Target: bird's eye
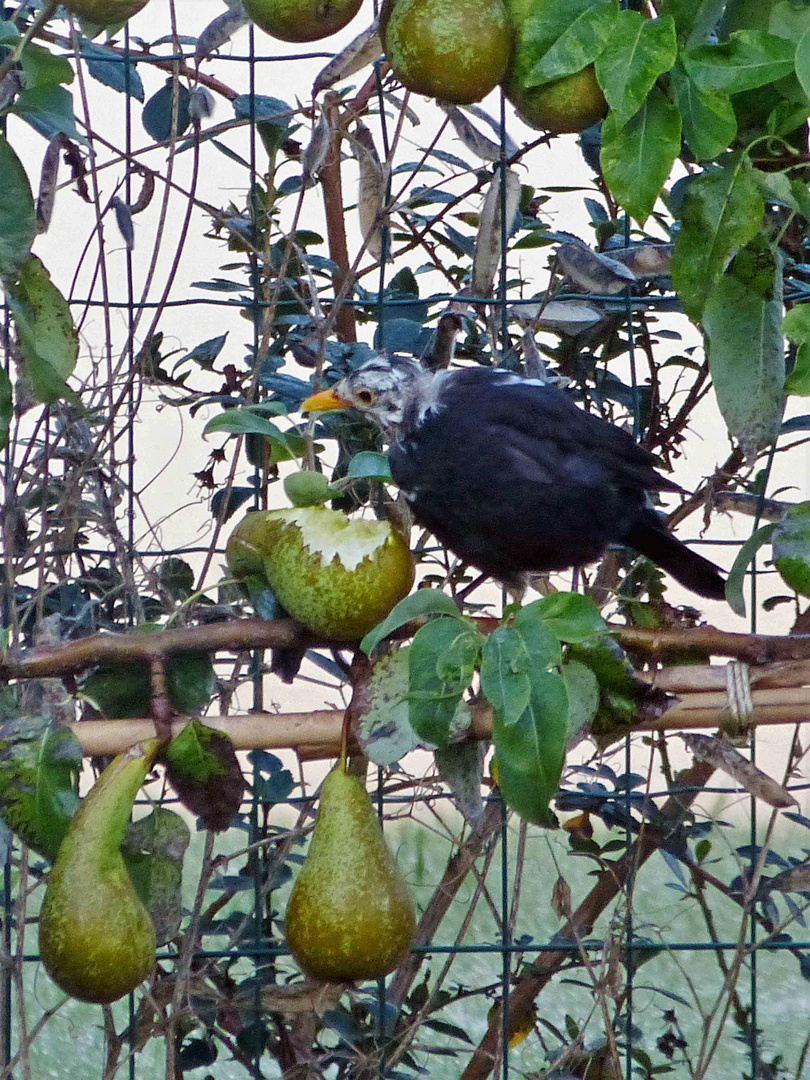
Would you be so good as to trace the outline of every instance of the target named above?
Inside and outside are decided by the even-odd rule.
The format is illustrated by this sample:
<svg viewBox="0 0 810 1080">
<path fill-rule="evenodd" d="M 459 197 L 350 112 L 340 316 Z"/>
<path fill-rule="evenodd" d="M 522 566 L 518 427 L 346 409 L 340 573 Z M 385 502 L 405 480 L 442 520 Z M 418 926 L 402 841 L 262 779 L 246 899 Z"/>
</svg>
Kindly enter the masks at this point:
<svg viewBox="0 0 810 1080">
<path fill-rule="evenodd" d="M 370 390 L 364 389 L 357 392 L 357 400 L 364 405 L 371 405 L 374 399 L 374 395 Z"/>
</svg>

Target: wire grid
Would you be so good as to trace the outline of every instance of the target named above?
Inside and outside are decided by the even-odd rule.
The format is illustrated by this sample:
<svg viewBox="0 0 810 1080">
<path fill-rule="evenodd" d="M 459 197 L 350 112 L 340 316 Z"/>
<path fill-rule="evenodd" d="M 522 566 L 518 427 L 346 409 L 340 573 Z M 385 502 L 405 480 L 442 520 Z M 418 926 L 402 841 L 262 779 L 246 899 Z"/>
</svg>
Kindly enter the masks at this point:
<svg viewBox="0 0 810 1080">
<path fill-rule="evenodd" d="M 684 1017 L 673 1018 L 680 1004 L 676 990 L 670 990 L 673 966 L 688 987 L 690 973 L 679 959 L 681 953 L 689 958 L 708 951 L 720 958 L 739 956 L 741 942 L 729 931 L 729 922 L 720 927 L 707 920 L 706 940 L 678 940 L 678 934 L 667 932 L 677 926 L 677 904 L 665 908 L 673 916 L 673 927 L 659 914 L 659 927 L 652 927 L 649 903 L 646 917 L 634 912 L 639 880 L 631 864 L 623 884 L 625 903 L 618 905 L 607 928 L 576 942 L 556 936 L 554 920 L 542 920 L 540 929 L 518 917 L 514 924 L 509 914 L 517 910 L 518 866 L 536 874 L 540 867 L 547 878 L 532 883 L 531 906 L 549 912 L 554 859 L 560 854 L 543 834 L 531 833 L 516 822 L 509 823 L 496 794 L 488 798 L 495 826 L 479 862 L 475 900 L 484 895 L 491 908 L 489 921 L 472 935 L 480 940 L 455 941 L 445 926 L 435 940 L 414 949 L 437 966 L 450 956 L 462 970 L 457 987 L 474 987 L 477 979 L 490 985 L 490 993 L 466 1012 L 462 992 L 449 1013 L 457 1029 L 434 1035 L 437 1047 L 444 1036 L 444 1051 L 455 1050 L 455 1057 L 424 1056 L 429 1073 L 438 1077 L 459 1076 L 472 1048 L 484 1035 L 491 1009 L 499 1006 L 502 1025 L 501 1048 L 496 1052 L 495 1067 L 504 1080 L 511 1075 L 541 1075 L 548 1049 L 566 1029 L 566 1015 L 583 1018 L 609 1002 L 624 999 L 615 1033 L 621 1048 L 624 1077 L 652 1076 L 639 1052 L 653 1053 L 649 1032 L 651 1012 L 655 1012 L 659 1039 L 684 1037 Z M 272 1024 L 262 993 L 267 966 L 284 962 L 286 951 L 277 934 L 268 938 L 269 908 L 282 910 L 286 884 L 267 894 L 268 864 L 273 862 L 266 845 L 268 817 L 280 810 L 275 801 L 262 799 L 261 773 L 268 759 L 253 755 L 253 794 L 248 813 L 250 855 L 246 865 L 253 876 L 251 931 L 229 948 L 199 948 L 193 961 L 232 960 L 235 970 L 255 969 L 257 976 L 252 990 L 256 1029 L 255 1053 L 250 1054 L 250 1038 L 243 1040 L 240 1064 L 210 1062 L 207 1075 L 216 1077 L 277 1075 L 262 1048 Z M 746 941 L 753 947 L 746 959 L 750 972 L 750 1013 L 738 1021 L 736 1040 L 745 1046 L 744 1055 L 729 1055 L 714 1075 L 763 1075 L 763 1063 L 784 1033 L 779 1022 L 765 1021 L 758 1002 L 779 981 L 786 1001 L 809 1000 L 801 978 L 788 980 L 783 963 L 786 952 L 804 964 L 810 939 L 790 940 L 773 933 L 761 941 L 756 919 L 751 919 Z M 344 1054 L 352 1044 L 351 1020 L 364 1011 L 375 1018 L 378 1047 L 373 1073 L 379 1076 L 414 1076 L 409 1063 L 396 1058 L 396 1042 L 391 1042 L 390 983 L 361 989 L 355 1000 L 355 1015 L 334 1009 L 331 1021 L 336 1053 L 328 1075 L 348 1075 Z M 568 955 L 558 991 L 566 1003 L 549 1008 L 541 995 L 539 1019 L 532 1036 L 520 1045 L 510 1046 L 507 1027 L 508 1008 L 518 973 L 545 955 Z M 127 494 L 127 548 L 132 569 L 137 559 L 156 559 L 166 554 L 188 556 L 209 551 L 196 545 L 138 547 L 135 467 L 139 449 L 135 419 L 138 402 L 134 381 L 127 388 L 123 467 Z M 597 771 L 579 773 L 590 784 L 589 793 L 603 807 L 613 805 L 615 822 L 625 821 L 622 845 L 627 858 L 631 861 L 639 838 L 632 825 L 638 790 L 629 780 L 638 762 L 635 744 L 628 737 L 622 751 L 625 780 L 612 769 L 613 792 L 606 785 L 611 769 L 605 764 Z M 186 313 L 198 305 L 233 307 L 234 302 L 213 297 L 166 299 L 159 304 L 138 299 L 131 251 L 125 253 L 126 299 L 88 297 L 74 302 L 77 309 L 124 310 L 131 362 L 134 358 L 138 319 L 150 310 L 177 305 Z M 388 779 L 380 769 L 375 790 L 380 817 L 412 815 L 417 801 L 424 816 L 451 803 L 447 792 L 427 783 L 415 797 L 392 794 Z M 5 970 L 3 1065 L 8 1076 L 21 1033 L 15 1030 L 15 997 L 22 989 L 46 1010 L 49 998 L 41 983 L 16 979 L 10 964 Z M 3 939 L 7 958 L 16 955 L 19 869 L 9 849 L 3 879 Z M 227 62 L 245 65 L 248 75 L 250 100 L 254 103 L 262 64 L 297 63 L 302 57 L 280 57 L 267 53 L 267 41 L 250 29 L 248 55 L 227 57 Z M 418 830 L 426 831 L 424 822 L 413 824 L 410 838 L 399 829 L 391 831 L 419 897 L 428 893 L 420 883 L 432 872 L 419 867 Z M 496 295 L 482 299 L 499 312 L 502 343 L 508 343 L 509 269 L 507 263 L 508 222 L 502 205 L 501 246 L 503 257 Z M 632 382 L 636 386 L 633 315 L 677 306 L 674 296 L 632 298 L 628 289 L 625 304 Z M 687 800 L 698 793 L 734 799 L 739 793 L 732 787 L 680 787 L 676 784 L 646 793 L 649 800 L 680 795 Z M 124 100 L 126 162 L 125 202 L 132 203 L 133 105 L 129 94 Z M 251 187 L 260 178 L 257 116 L 250 106 L 249 166 Z M 160 1074 L 141 1048 L 123 1065 L 131 1080 Z M 756 803 L 749 800 L 749 864 L 754 867 L 759 856 Z M 506 105 L 500 98 L 500 173 L 504 184 L 508 161 Z M 265 708 L 262 656 L 254 656 L 253 709 Z M 383 299 L 387 269 L 385 257 L 380 264 L 378 322 L 382 325 L 396 305 Z M 659 893 L 665 874 L 667 884 L 677 887 L 685 880 L 672 861 L 654 871 Z M 624 976 L 622 989 L 609 985 L 618 970 L 610 953 L 610 938 L 616 927 Z M 378 86 L 380 134 L 387 154 L 390 141 L 382 85 Z M 82 1075 L 102 1075 L 102 1064 L 70 1060 L 68 1072 L 86 1068 Z M 76 1032 L 87 1014 L 79 1010 L 61 1035 L 61 1045 Z M 295 813 L 312 803 L 309 795 L 283 800 Z M 21 960 L 28 970 L 38 970 L 39 955 L 26 948 Z M 763 956 L 782 965 L 775 975 L 760 975 Z M 615 303 L 615 297 L 571 294 L 570 298 Z M 253 352 L 258 356 L 260 343 L 259 321 L 253 318 Z M 159 957 L 163 963 L 178 960 L 174 948 L 163 948 Z M 254 279 L 258 281 L 260 268 L 256 255 L 248 254 Z M 452 829 L 444 830 L 444 846 L 456 851 Z M 645 960 L 656 974 L 644 978 L 636 969 Z M 266 304 L 256 287 L 253 298 L 254 309 L 261 310 Z M 672 1068 L 674 1076 L 688 1075 L 685 1065 L 676 1061 Z M 130 1021 L 136 1016 L 136 997 L 126 1004 Z M 191 55 L 184 50 L 170 59 L 187 62 Z M 806 791 L 806 785 L 795 782 L 791 788 L 798 795 Z M 125 61 L 130 51 L 129 33 L 124 32 Z M 197 1003 L 204 1027 L 206 1002 Z M 82 1058 L 81 1042 L 75 1042 L 77 1058 Z M 659 994 L 673 1007 L 661 1008 Z M 119 1031 L 124 1016 L 116 1006 Z M 457 898 L 457 909 L 464 909 L 463 897 Z M 634 419 L 638 431 L 640 420 L 637 408 Z M 711 980 L 708 967 L 700 978 Z M 628 223 L 624 243 L 631 242 Z M 523 880 L 523 914 L 527 886 Z M 383 251 L 390 241 L 384 231 Z M 579 1035 L 567 1028 L 573 1042 Z M 590 1050 L 595 1062 L 600 1049 Z M 540 1034 L 546 1037 L 541 1053 Z M 138 53 L 139 63 L 150 63 Z M 752 754 L 757 742 L 751 735 Z M 584 889 L 586 877 L 577 886 Z"/>
</svg>

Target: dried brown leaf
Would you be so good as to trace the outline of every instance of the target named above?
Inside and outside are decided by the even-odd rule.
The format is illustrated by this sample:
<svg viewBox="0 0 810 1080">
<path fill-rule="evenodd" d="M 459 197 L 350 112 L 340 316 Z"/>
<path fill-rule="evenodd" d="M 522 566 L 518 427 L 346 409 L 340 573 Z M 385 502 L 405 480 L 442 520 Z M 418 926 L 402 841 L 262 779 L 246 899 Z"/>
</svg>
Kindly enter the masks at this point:
<svg viewBox="0 0 810 1080">
<path fill-rule="evenodd" d="M 618 293 L 637 280 L 634 272 L 617 259 L 593 251 L 583 244 L 568 243 L 560 246 L 557 250 L 555 260 L 556 269 L 579 291 L 612 295 Z"/>
<path fill-rule="evenodd" d="M 501 174 L 499 169 L 495 174 L 488 188 L 480 218 L 473 265 L 472 282 L 473 296 L 484 297 L 490 295 L 495 275 L 501 261 L 501 240 L 502 224 L 501 201 Z M 505 220 L 508 233 L 514 220 L 520 202 L 521 186 L 517 173 L 510 169 L 505 172 Z"/>
<path fill-rule="evenodd" d="M 250 21 L 248 16 L 241 2 L 237 2 L 207 25 L 198 37 L 195 52 L 195 60 L 198 65 L 229 40 L 235 32 Z"/>
<path fill-rule="evenodd" d="M 328 89 L 336 83 L 360 71 L 384 53 L 376 21 L 358 35 L 335 56 L 317 75 L 312 88 L 313 97 L 323 90 Z"/>
<path fill-rule="evenodd" d="M 697 757 L 730 776 L 754 797 L 775 808 L 784 808 L 797 805 L 797 800 L 781 785 L 748 760 L 726 740 L 698 734 L 681 734 L 687 749 Z"/>
<path fill-rule="evenodd" d="M 368 251 L 378 261 L 382 256 L 382 240 L 383 210 L 386 204 L 387 194 L 388 167 L 380 161 L 370 131 L 361 122 L 356 125 L 355 140 L 356 154 L 359 166 L 358 210 L 361 232 Z"/>
</svg>

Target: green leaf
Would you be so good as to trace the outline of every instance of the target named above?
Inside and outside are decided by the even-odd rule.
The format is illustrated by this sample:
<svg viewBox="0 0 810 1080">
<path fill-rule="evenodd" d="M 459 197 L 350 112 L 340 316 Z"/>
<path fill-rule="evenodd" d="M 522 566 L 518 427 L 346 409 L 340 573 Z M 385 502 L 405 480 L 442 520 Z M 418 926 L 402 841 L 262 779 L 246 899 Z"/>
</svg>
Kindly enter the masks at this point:
<svg viewBox="0 0 810 1080">
<path fill-rule="evenodd" d="M 215 689 L 216 681 L 214 667 L 209 653 L 200 651 L 180 653 L 169 657 L 166 663 L 166 680 L 168 697 L 174 710 L 182 716 L 192 716 L 200 713 L 209 706 Z"/>
<path fill-rule="evenodd" d="M 481 676 L 481 689 L 502 723 L 508 726 L 516 722 L 528 706 L 531 694 L 531 681 L 526 669 L 528 665 L 525 645 L 520 635 L 508 626 L 502 625 L 490 634 L 482 651 Z"/>
<path fill-rule="evenodd" d="M 28 42 L 25 47 L 21 57 L 21 63 L 25 76 L 25 83 L 26 89 L 31 89 L 72 83 L 74 76 L 73 68 L 67 58 L 56 56 L 44 47 Z"/>
<path fill-rule="evenodd" d="M 266 437 L 272 445 L 274 462 L 302 457 L 309 449 L 305 440 L 293 432 L 283 432 L 274 424 L 265 417 L 264 413 L 271 411 L 266 404 L 254 406 L 245 406 L 228 409 L 211 419 L 204 428 L 203 434 L 226 432 L 233 434 L 256 434 Z M 283 412 L 283 407 L 272 411 Z"/>
<path fill-rule="evenodd" d="M 76 395 L 67 387 L 66 380 L 73 372 L 78 354 L 78 337 L 67 302 L 51 280 L 48 271 L 36 256 L 30 255 L 23 267 L 16 282 L 8 286 L 8 303 L 16 325 L 25 378 L 37 400 L 47 403 Z"/>
<path fill-rule="evenodd" d="M 10 425 L 13 414 L 13 395 L 11 382 L 5 367 L 0 366 L 0 451 L 7 445 Z"/>
<path fill-rule="evenodd" d="M 761 228 L 764 211 L 764 202 L 748 159 L 738 153 L 724 167 L 709 169 L 689 181 L 681 213 L 681 228 L 676 239 L 672 261 L 672 280 L 688 315 L 696 322 L 700 320 L 706 300 L 723 273 L 732 254 L 751 240 Z"/>
<path fill-rule="evenodd" d="M 738 441 L 746 454 L 754 454 L 770 444 L 779 433 L 784 405 L 785 364 L 782 334 L 782 277 L 781 263 L 775 276 L 773 300 L 765 300 L 732 275 L 724 275 L 713 290 L 706 304 L 703 317 L 710 371 L 719 407 L 732 438 Z"/>
<path fill-rule="evenodd" d="M 31 247 L 37 233 L 36 210 L 28 178 L 21 162 L 3 134 L 0 134 L 0 212 L 0 279 L 13 280 L 29 256 Z"/>
<path fill-rule="evenodd" d="M 773 82 L 791 73 L 794 66 L 795 44 L 783 38 L 760 30 L 734 31 L 726 41 L 717 44 L 703 45 L 685 52 L 682 57 L 685 69 L 702 90 L 735 93 L 760 87 Z"/>
<path fill-rule="evenodd" d="M 27 123 L 42 136 L 49 140 L 55 135 L 61 133 L 68 135 L 71 139 L 83 143 L 87 141 L 76 127 L 71 93 L 62 86 L 52 85 L 22 90 L 9 111 Z"/>
<path fill-rule="evenodd" d="M 803 34 L 799 40 L 796 47 L 795 62 L 795 69 L 796 75 L 805 93 L 810 97 L 810 27 Z"/>
<path fill-rule="evenodd" d="M 78 777 L 82 762 L 81 746 L 73 733 L 66 727 L 37 717 L 21 716 L 7 721 L 0 729 L 0 811 L 6 823 L 21 839 L 49 861 L 54 861 L 69 824 L 79 804 Z"/>
<path fill-rule="evenodd" d="M 624 125 L 611 111 L 603 123 L 602 132 L 601 165 L 604 177 L 612 193 L 621 206 L 642 225 L 650 214 L 680 150 L 681 140 L 681 119 L 677 108 L 669 102 L 658 88 L 654 87 L 641 109 Z"/>
<path fill-rule="evenodd" d="M 363 451 L 354 455 L 349 464 L 346 474 L 346 478 L 364 478 L 385 481 L 391 481 L 391 472 L 387 454 L 370 451 Z"/>
<path fill-rule="evenodd" d="M 531 16 L 523 30 L 523 48 L 530 41 L 547 42 L 545 50 L 525 77 L 526 87 L 538 87 L 563 76 L 580 71 L 594 61 L 609 42 L 619 13 L 616 0 L 592 0 L 589 4 L 576 11 L 570 10 L 575 5 L 546 5 L 543 17 Z"/>
<path fill-rule="evenodd" d="M 810 395 L 810 305 L 800 304 L 790 310 L 785 316 L 782 323 L 782 332 L 791 341 L 797 345 L 794 367 L 785 380 L 785 393 L 806 396 Z"/>
<path fill-rule="evenodd" d="M 770 540 L 779 522 L 773 522 L 757 529 L 746 541 L 741 547 L 728 575 L 726 585 L 726 598 L 734 613 L 741 617 L 745 617 L 746 611 L 743 588 L 746 573 L 758 550 Z"/>
<path fill-rule="evenodd" d="M 481 636 L 469 622 L 447 617 L 443 617 L 429 622 L 417 632 L 409 649 L 409 716 L 412 727 L 420 738 L 435 746 L 447 746 L 451 740 L 454 722 L 463 692 L 470 684 L 474 670 L 473 657 L 477 658 Z"/>
<path fill-rule="evenodd" d="M 549 827 L 556 822 L 548 803 L 557 791 L 565 760 L 569 710 L 566 686 L 560 674 L 545 671 L 534 673 L 529 704 L 516 723 L 508 724 L 496 713 L 493 719 L 493 738 L 497 768 L 497 782 L 506 804 L 528 822 Z"/>
<path fill-rule="evenodd" d="M 718 157 L 733 141 L 737 132 L 737 122 L 732 103 L 728 95 L 718 92 L 701 90 L 680 63 L 676 63 L 671 72 L 672 86 L 683 123 L 683 137 L 697 160 L 706 161 Z"/>
<path fill-rule="evenodd" d="M 674 21 L 671 16 L 649 20 L 638 12 L 628 9 L 620 12 L 611 31 L 609 41 L 595 63 L 597 78 L 610 107 L 616 115 L 616 123 L 626 123 L 643 105 L 658 77 L 672 68 L 677 56 L 677 41 Z"/>
<path fill-rule="evenodd" d="M 523 626 L 524 620 L 541 618 L 561 642 L 577 642 L 590 638 L 594 635 L 607 632 L 607 625 L 601 615 L 598 606 L 589 598 L 580 593 L 560 592 L 542 598 L 524 607 L 517 613 L 513 625 L 517 628 Z"/>
<path fill-rule="evenodd" d="M 585 663 L 574 660 L 570 660 L 562 665 L 561 674 L 566 687 L 569 706 L 567 736 L 568 742 L 583 728 L 590 724 L 597 713 L 600 703 L 600 691 L 598 679 L 590 667 Z"/>
<path fill-rule="evenodd" d="M 448 595 L 436 589 L 423 588 L 407 596 L 394 607 L 387 617 L 364 637 L 360 644 L 361 651 L 370 656 L 379 643 L 396 630 L 414 620 L 431 614 L 448 615 L 461 620 L 463 617 L 456 602 Z"/>
</svg>

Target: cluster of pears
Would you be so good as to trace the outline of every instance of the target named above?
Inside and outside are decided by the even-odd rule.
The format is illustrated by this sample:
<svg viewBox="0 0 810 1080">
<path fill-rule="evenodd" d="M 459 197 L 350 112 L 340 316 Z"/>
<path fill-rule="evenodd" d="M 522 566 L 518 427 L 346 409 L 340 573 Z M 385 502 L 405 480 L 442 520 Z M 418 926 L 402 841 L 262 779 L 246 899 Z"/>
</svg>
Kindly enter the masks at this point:
<svg viewBox="0 0 810 1080">
<path fill-rule="evenodd" d="M 537 48 L 532 39 L 532 23 L 536 24 L 566 0 L 386 0 L 380 18 L 380 32 L 389 62 L 398 78 L 407 88 L 451 103 L 466 104 L 479 100 L 500 84 L 523 120 L 531 127 L 556 133 L 580 131 L 605 115 L 607 107 L 592 65 L 536 88 L 526 84 L 537 59 Z"/>
<path fill-rule="evenodd" d="M 380 822 L 361 780 L 347 771 L 345 752 L 322 785 L 319 809 L 307 857 L 293 888 L 286 911 L 285 928 L 288 947 L 303 971 L 312 977 L 334 982 L 346 982 L 384 977 L 402 961 L 412 944 L 415 926 L 415 913 L 407 886 L 385 842 Z"/>
<path fill-rule="evenodd" d="M 155 738 L 114 758 L 77 809 L 61 845 L 50 873 L 40 915 L 40 954 L 46 970 L 60 988 L 82 1001 L 108 1004 L 136 988 L 148 975 L 155 964 L 156 934 L 152 918 L 137 893 L 120 850 L 136 796 L 156 758 L 161 742 Z"/>
</svg>

